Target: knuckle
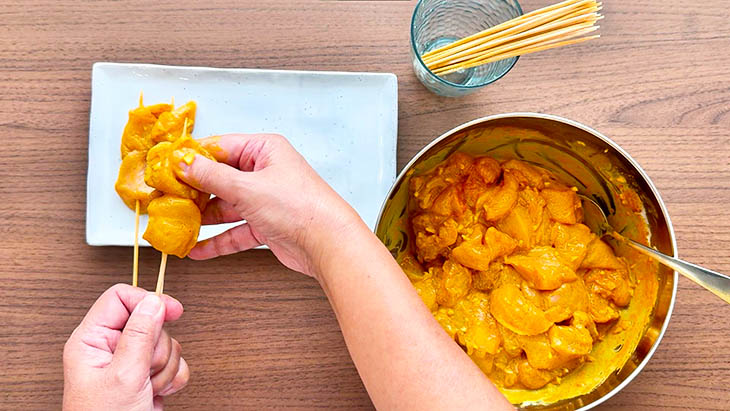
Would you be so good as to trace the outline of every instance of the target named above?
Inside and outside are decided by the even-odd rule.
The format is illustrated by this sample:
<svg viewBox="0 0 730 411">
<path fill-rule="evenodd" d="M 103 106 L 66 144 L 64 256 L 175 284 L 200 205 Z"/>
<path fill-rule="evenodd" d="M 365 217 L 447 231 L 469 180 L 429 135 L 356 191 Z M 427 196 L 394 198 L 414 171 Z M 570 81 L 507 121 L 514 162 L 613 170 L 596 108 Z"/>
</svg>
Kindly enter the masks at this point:
<svg viewBox="0 0 730 411">
<path fill-rule="evenodd" d="M 172 347 L 172 354 L 178 357 L 181 356 L 182 352 L 182 348 L 181 344 L 175 339 L 173 338 L 171 339 Z"/>
<path fill-rule="evenodd" d="M 230 254 L 235 248 L 236 241 L 231 231 L 225 231 L 219 241 L 216 242 L 216 251 L 222 255 Z"/>
<path fill-rule="evenodd" d="M 77 346 L 76 335 L 80 332 L 79 330 L 81 326 L 77 326 L 64 344 L 63 351 L 63 361 L 69 360 L 73 356 Z"/>
<path fill-rule="evenodd" d="M 231 186 L 235 194 L 235 197 L 233 202 L 233 206 L 238 210 L 237 206 L 239 206 L 243 199 L 242 199 L 240 194 L 249 186 L 248 182 L 243 179 L 240 173 L 236 173 L 234 178 L 231 182 Z"/>
<path fill-rule="evenodd" d="M 70 339 L 65 342 L 63 350 L 63 360 L 66 361 L 70 361 L 72 356 L 73 348 L 74 348 L 71 339 Z"/>
<path fill-rule="evenodd" d="M 216 203 L 212 206 L 210 205 L 205 209 L 205 213 L 208 213 L 213 219 L 215 221 L 220 222 L 218 221 L 223 221 L 224 216 L 220 206 Z"/>
<path fill-rule="evenodd" d="M 129 324 L 125 327 L 124 332 L 130 339 L 139 340 L 148 340 L 152 338 L 152 334 L 147 323 L 141 324 L 135 323 L 133 324 Z"/>
<path fill-rule="evenodd" d="M 185 365 L 180 367 L 180 368 L 173 380 L 173 385 L 179 387 L 178 389 L 182 389 L 188 382 L 190 378 L 190 370 L 186 362 Z"/>
<path fill-rule="evenodd" d="M 159 346 L 155 356 L 151 365 L 152 369 L 159 370 L 163 368 L 169 361 L 172 355 L 172 351 L 171 347 L 170 338 L 165 334 L 160 337 L 158 344 Z"/>
<path fill-rule="evenodd" d="M 220 234 L 222 235 L 210 240 L 215 255 L 218 256 L 226 255 L 223 248 L 223 242 L 221 236 L 225 235 L 224 234 Z"/>
<path fill-rule="evenodd" d="M 117 283 L 108 289 L 107 292 L 118 293 L 122 291 L 124 291 L 131 287 L 130 285 L 121 283 Z"/>
<path fill-rule="evenodd" d="M 118 290 L 123 289 L 129 287 L 129 285 L 127 284 L 121 283 L 117 283 L 110 287 L 110 288 L 114 290 Z"/>
<path fill-rule="evenodd" d="M 211 182 L 214 177 L 213 172 L 213 168 L 206 162 L 202 162 L 202 159 L 200 164 L 197 160 L 194 164 L 199 163 L 200 165 L 194 168 L 195 178 L 200 185 L 205 187 Z"/>
<path fill-rule="evenodd" d="M 266 137 L 270 140 L 278 143 L 287 142 L 287 140 L 283 135 L 276 133 L 271 133 L 266 135 Z"/>
<path fill-rule="evenodd" d="M 266 141 L 270 144 L 275 148 L 291 147 L 289 140 L 284 136 L 280 134 L 273 133 L 265 135 Z"/>
</svg>

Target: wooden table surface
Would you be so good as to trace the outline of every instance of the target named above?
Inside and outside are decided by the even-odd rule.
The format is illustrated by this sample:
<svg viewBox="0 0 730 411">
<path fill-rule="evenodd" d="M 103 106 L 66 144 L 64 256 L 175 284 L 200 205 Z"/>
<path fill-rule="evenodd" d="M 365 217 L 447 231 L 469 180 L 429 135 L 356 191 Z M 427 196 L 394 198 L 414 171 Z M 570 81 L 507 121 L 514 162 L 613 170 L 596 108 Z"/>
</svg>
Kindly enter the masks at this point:
<svg viewBox="0 0 730 411">
<path fill-rule="evenodd" d="M 514 111 L 534 111 L 560 115 L 590 125 L 618 142 L 644 167 L 662 193 L 675 227 L 681 257 L 717 270 L 730 273 L 730 41 L 730 17 L 723 0 L 707 0 L 698 5 L 679 0 L 617 0 L 605 2 L 600 41 L 524 57 L 506 77 L 474 95 L 459 99 L 440 98 L 427 92 L 412 75 L 408 47 L 412 1 L 170 1 L 150 2 L 27 0 L 23 2 L 0 0 L 0 232 L 0 409 L 57 409 L 62 398 L 62 345 L 96 297 L 113 283 L 129 281 L 131 248 L 87 246 L 84 239 L 87 150 L 91 64 L 97 61 L 134 62 L 222 67 L 390 72 L 398 75 L 399 97 L 398 168 L 433 138 L 458 124 L 485 115 Z M 165 290 L 185 303 L 186 313 L 170 330 L 180 340 L 193 373 L 187 390 L 166 401 L 171 409 L 373 408 L 348 354 L 329 304 L 315 281 L 281 267 L 269 251 L 253 251 L 205 262 L 170 259 Z M 730 400 L 730 306 L 681 277 L 672 320 L 663 341 L 645 370 L 602 409 L 727 408 Z M 159 253 L 145 248 L 141 253 L 142 286 L 153 288 Z M 543 0 L 525 0 L 523 7 L 530 10 L 549 4 Z"/>
</svg>

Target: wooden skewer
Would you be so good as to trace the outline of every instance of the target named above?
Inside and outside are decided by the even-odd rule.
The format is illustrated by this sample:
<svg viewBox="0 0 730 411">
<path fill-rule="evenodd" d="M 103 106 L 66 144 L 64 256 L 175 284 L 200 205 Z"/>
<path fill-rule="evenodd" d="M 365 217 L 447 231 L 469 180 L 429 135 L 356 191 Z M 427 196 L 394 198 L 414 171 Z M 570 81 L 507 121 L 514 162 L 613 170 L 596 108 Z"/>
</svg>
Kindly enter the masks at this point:
<svg viewBox="0 0 730 411">
<path fill-rule="evenodd" d="M 453 66 L 449 66 L 446 70 L 435 73 L 439 75 L 445 75 L 460 70 L 474 67 L 496 61 L 517 56 L 545 50 L 560 47 L 579 43 L 600 37 L 600 35 L 595 35 L 563 41 L 555 41 L 533 47 L 518 50 L 495 56 L 469 64 Z"/>
<path fill-rule="evenodd" d="M 163 252 L 161 255 L 161 261 L 160 266 L 155 293 L 158 295 L 162 295 L 164 288 L 164 281 L 168 254 Z M 182 131 L 181 138 L 186 136 L 188 120 L 186 116 L 184 123 Z"/>
<path fill-rule="evenodd" d="M 161 261 L 160 266 L 155 293 L 159 296 L 163 293 L 165 273 L 168 253 L 161 253 Z"/>
<path fill-rule="evenodd" d="M 140 203 L 138 199 L 135 202 L 135 229 L 134 240 L 133 263 L 133 274 L 132 285 L 137 288 L 138 282 L 138 273 L 139 251 L 139 244 L 138 240 L 139 234 Z M 139 107 L 143 107 L 143 92 L 144 91 L 140 90 L 139 99 Z"/>
<path fill-rule="evenodd" d="M 138 282 L 138 273 L 139 251 L 139 243 L 138 239 L 139 235 L 140 206 L 140 201 L 136 199 L 135 206 L 135 229 L 134 246 L 133 269 L 133 278 L 132 285 L 137 288 Z"/>
<path fill-rule="evenodd" d="M 573 39 L 596 30 L 598 28 L 589 28 L 570 33 L 566 35 L 550 39 L 545 39 L 542 41 L 512 49 L 505 49 L 495 53 L 490 53 L 461 63 L 445 66 L 435 70 L 434 73 L 438 75 L 445 75 L 461 69 L 465 69 L 475 67 L 492 62 L 525 54 L 578 43 L 599 37 L 598 35 L 585 37 L 580 39 Z"/>
<path fill-rule="evenodd" d="M 602 3 L 595 0 L 566 0 L 559 3 L 539 9 L 431 51 L 421 56 L 424 64 L 435 74 L 440 76 L 464 69 L 470 68 L 504 59 L 521 55 L 582 42 L 600 37 L 596 35 L 581 37 L 598 29 L 596 22 L 604 17 L 599 13 L 602 8 Z"/>
<path fill-rule="evenodd" d="M 598 29 L 600 26 L 593 26 L 593 23 L 588 22 L 557 30 L 547 33 L 531 37 L 527 39 L 505 44 L 476 54 L 470 59 L 461 64 L 467 65 L 479 61 L 484 60 L 490 57 L 517 50 L 524 48 L 535 46 L 543 42 L 571 38 Z M 452 69 L 448 66 L 434 70 L 434 74 L 441 74 L 443 71 Z"/>
<path fill-rule="evenodd" d="M 484 52 L 475 54 L 471 59 L 456 64 L 452 64 L 436 69 L 436 71 L 442 71 L 453 66 L 470 64 L 478 61 L 482 61 L 495 56 L 509 52 L 522 50 L 560 41 L 574 38 L 597 30 L 600 26 L 592 26 L 588 24 L 568 28 L 564 29 L 518 42 L 514 44 L 506 45 Z"/>
<path fill-rule="evenodd" d="M 560 29 L 580 27 L 580 24 L 593 24 L 601 17 L 594 13 L 581 15 L 565 20 L 558 20 L 547 24 L 541 25 L 526 31 L 516 34 L 492 40 L 480 45 L 437 60 L 427 64 L 431 70 L 450 64 L 475 58 L 481 56 L 483 52 L 491 52 L 497 46 L 527 38 L 534 38 L 541 34 L 556 32 Z"/>
<path fill-rule="evenodd" d="M 423 61 L 429 66 L 438 60 L 462 51 L 467 51 L 478 45 L 515 33 L 520 33 L 549 22 L 563 20 L 567 17 L 574 17 L 574 16 L 591 12 L 593 8 L 598 8 L 595 3 L 591 4 L 592 0 L 583 0 L 578 3 L 520 20 L 516 24 L 511 27 L 500 28 L 501 25 L 498 25 L 448 45 L 432 51 L 422 57 Z M 507 22 L 512 22 L 519 19 L 514 19 Z"/>
<path fill-rule="evenodd" d="M 516 18 L 492 27 L 474 35 L 466 37 L 455 42 L 429 52 L 422 55 L 422 58 L 427 58 L 438 53 L 461 45 L 480 37 L 505 30 L 521 23 L 530 18 L 540 14 L 578 3 L 585 0 L 565 0 L 565 1 L 530 12 Z"/>
</svg>

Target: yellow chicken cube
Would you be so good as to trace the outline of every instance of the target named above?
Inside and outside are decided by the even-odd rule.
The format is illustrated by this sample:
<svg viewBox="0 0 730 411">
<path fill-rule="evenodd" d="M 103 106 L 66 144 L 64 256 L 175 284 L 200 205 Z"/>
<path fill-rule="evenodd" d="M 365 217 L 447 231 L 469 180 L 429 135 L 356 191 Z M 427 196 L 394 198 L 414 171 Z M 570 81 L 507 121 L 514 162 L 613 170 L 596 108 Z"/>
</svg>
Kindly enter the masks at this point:
<svg viewBox="0 0 730 411">
<path fill-rule="evenodd" d="M 567 265 L 563 261 L 555 248 L 549 247 L 535 247 L 526 254 L 522 255 L 512 255 L 505 258 L 505 263 L 514 267 L 532 287 L 541 290 L 555 290 L 563 284 L 577 279 L 575 272 Z"/>
<path fill-rule="evenodd" d="M 569 189 L 562 189 L 546 188 L 541 191 L 541 194 L 545 200 L 547 208 L 551 215 L 552 219 L 561 223 L 568 224 L 576 224 L 582 217 L 582 210 L 580 201 L 575 192 Z"/>
<path fill-rule="evenodd" d="M 167 194 L 171 194 L 179 197 L 197 200 L 201 197 L 201 193 L 197 190 L 182 181 L 179 177 L 181 172 L 179 165 L 180 161 L 188 161 L 192 162 L 191 155 L 199 154 L 214 161 L 214 157 L 207 152 L 198 142 L 189 137 L 184 137 L 172 143 L 168 142 L 159 143 L 149 150 L 147 157 L 147 166 L 145 170 L 145 181 L 148 185 L 157 189 Z"/>
<path fill-rule="evenodd" d="M 167 195 L 151 200 L 148 207 L 149 219 L 146 231 L 143 236 L 154 248 L 164 253 L 184 258 L 196 244 L 201 224 L 201 212 L 193 200 Z"/>
<path fill-rule="evenodd" d="M 519 193 L 519 184 L 516 178 L 512 172 L 506 171 L 503 174 L 503 180 L 501 185 L 488 188 L 477 200 L 477 208 L 483 208 L 485 213 L 484 218 L 489 221 L 496 221 L 507 215 L 512 209 L 517 201 Z"/>
<path fill-rule="evenodd" d="M 513 285 L 504 285 L 492 291 L 490 298 L 490 305 L 491 313 L 497 321 L 505 327 L 519 335 L 534 335 L 542 333 L 546 331 L 554 324 L 546 318 L 545 312 L 527 299 L 522 293 L 519 288 Z"/>
<path fill-rule="evenodd" d="M 441 306 L 453 307 L 459 299 L 465 296 L 469 291 L 471 284 L 472 278 L 469 270 L 457 263 L 447 260 L 442 267 L 442 276 L 436 296 L 436 300 Z"/>
<path fill-rule="evenodd" d="M 168 142 L 173 142 L 180 138 L 185 124 L 185 120 L 187 120 L 187 134 L 192 133 L 195 124 L 196 104 L 194 101 L 190 101 L 185 104 L 172 110 L 160 114 L 157 120 L 154 124 L 149 133 L 149 137 L 153 143 Z"/>
<path fill-rule="evenodd" d="M 121 140 L 121 157 L 123 158 L 133 151 L 138 151 L 145 152 L 155 145 L 154 141 L 150 138 L 150 133 L 161 114 L 172 109 L 172 106 L 168 104 L 159 104 L 148 106 L 141 105 L 134 109 L 129 111 L 129 117 L 124 129 Z"/>
<path fill-rule="evenodd" d="M 121 164 L 117 180 L 115 184 L 115 189 L 119 196 L 123 201 L 131 210 L 135 210 L 136 202 L 139 201 L 140 209 L 140 213 L 146 213 L 148 205 L 153 198 L 159 197 L 162 193 L 147 185 L 144 181 L 144 173 L 146 165 L 146 156 L 144 152 L 140 151 L 132 151 L 125 156 Z"/>
<path fill-rule="evenodd" d="M 452 250 L 452 255 L 453 259 L 470 268 L 477 270 L 487 270 L 491 262 L 496 258 L 509 254 L 515 249 L 517 242 L 507 235 L 499 231 L 493 227 L 489 227 L 483 237 L 480 233 L 476 233 L 473 237 L 466 240 Z"/>
</svg>

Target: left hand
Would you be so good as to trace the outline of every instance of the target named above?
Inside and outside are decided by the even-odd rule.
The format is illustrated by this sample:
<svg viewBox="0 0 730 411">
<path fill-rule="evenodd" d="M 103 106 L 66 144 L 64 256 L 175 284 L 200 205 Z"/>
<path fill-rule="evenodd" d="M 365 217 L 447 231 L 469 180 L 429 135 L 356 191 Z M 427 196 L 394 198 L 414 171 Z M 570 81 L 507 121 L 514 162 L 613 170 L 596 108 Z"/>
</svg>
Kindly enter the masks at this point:
<svg viewBox="0 0 730 411">
<path fill-rule="evenodd" d="M 170 395 L 182 389 L 188 381 L 189 371 L 187 364 L 181 356 L 181 345 L 161 329 L 165 322 L 178 320 L 183 311 L 183 306 L 176 300 L 164 294 L 161 298 L 142 289 L 118 283 L 101 295 L 65 344 L 63 357 L 64 369 L 64 387 L 63 410 L 162 410 L 162 396 Z"/>
</svg>

